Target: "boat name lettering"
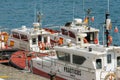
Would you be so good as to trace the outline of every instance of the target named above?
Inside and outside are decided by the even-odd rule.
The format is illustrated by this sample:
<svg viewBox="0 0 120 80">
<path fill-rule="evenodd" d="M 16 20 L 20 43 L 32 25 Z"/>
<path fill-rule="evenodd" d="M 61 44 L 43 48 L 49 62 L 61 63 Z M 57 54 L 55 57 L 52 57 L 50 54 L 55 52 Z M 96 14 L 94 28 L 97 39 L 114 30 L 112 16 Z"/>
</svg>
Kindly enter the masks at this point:
<svg viewBox="0 0 120 80">
<path fill-rule="evenodd" d="M 40 65 L 42 64 L 38 63 L 36 64 Z"/>
<path fill-rule="evenodd" d="M 64 66 L 64 71 L 68 73 L 72 73 L 77 75 L 81 75 L 81 71 L 76 69 L 65 67 Z"/>
</svg>

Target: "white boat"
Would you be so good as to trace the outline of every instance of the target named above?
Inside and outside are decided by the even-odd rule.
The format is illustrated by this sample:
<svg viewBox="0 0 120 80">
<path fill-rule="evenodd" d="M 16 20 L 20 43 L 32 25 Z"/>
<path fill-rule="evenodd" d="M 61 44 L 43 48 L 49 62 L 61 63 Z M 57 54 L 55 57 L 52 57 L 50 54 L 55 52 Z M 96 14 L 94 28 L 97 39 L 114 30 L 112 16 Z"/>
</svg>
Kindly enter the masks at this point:
<svg viewBox="0 0 120 80">
<path fill-rule="evenodd" d="M 45 29 L 46 31 L 51 32 L 51 37 L 50 35 L 51 39 L 51 43 L 56 44 L 57 43 L 61 45 L 61 44 L 65 44 L 67 39 L 70 39 L 72 43 L 79 44 L 81 43 L 81 35 L 79 34 L 84 34 L 85 32 L 84 43 L 99 44 L 99 38 L 98 40 L 99 35 L 98 37 L 99 29 L 94 28 L 90 26 L 89 25 L 84 23 L 85 22 L 81 20 L 83 19 L 77 18 L 75 18 L 72 22 L 68 22 L 64 25 L 66 26 L 61 26 L 60 28 L 60 32 L 56 32 L 50 29 L 46 28 Z"/>
<path fill-rule="evenodd" d="M 51 33 L 46 31 L 42 28 L 41 27 L 41 23 L 39 21 L 41 20 L 38 20 L 38 22 L 34 22 L 33 25 L 33 26 L 31 29 L 29 26 L 29 28 L 25 26 L 23 26 L 20 28 L 12 29 L 11 31 L 11 35 L 9 37 L 7 42 L 8 46 L 13 47 L 11 48 L 16 48 L 20 51 L 18 51 L 11 55 L 10 60 L 9 60 L 12 65 L 20 69 L 24 69 L 27 70 L 25 69 L 29 70 L 29 65 L 28 65 L 30 60 L 34 57 L 39 56 L 47 56 L 51 55 L 48 53 L 52 52 L 55 53 L 55 49 L 54 51 L 52 45 L 51 47 L 50 39 L 50 35 Z M 39 16 L 40 18 L 40 15 Z"/>
<path fill-rule="evenodd" d="M 61 46 L 63 47 L 57 46 L 55 48 L 57 56 L 51 56 L 47 57 L 37 58 L 32 59 L 32 64 L 31 68 L 32 72 L 46 77 L 50 76 L 47 74 L 56 74 L 56 80 L 66 79 L 69 80 L 108 80 L 108 78 L 113 78 L 110 80 L 113 80 L 117 78 L 120 78 L 120 47 L 111 46 L 109 47 L 105 47 L 101 45 L 90 45 L 85 47 L 85 46 L 83 47 L 79 45 L 75 46 L 70 46 L 72 47 L 66 46 Z"/>
<path fill-rule="evenodd" d="M 8 40 L 8 45 L 14 48 L 16 48 L 27 51 L 41 52 L 45 51 L 44 52 L 50 51 L 49 50 L 51 46 L 50 41 L 50 33 L 41 28 L 40 27 L 39 29 L 40 25 L 39 23 L 33 23 L 33 28 L 27 28 L 26 26 L 22 26 L 21 28 L 12 29 L 11 32 L 11 34 Z"/>
<path fill-rule="evenodd" d="M 49 78 L 53 79 L 53 77 L 57 79 L 55 80 L 120 80 L 120 46 L 112 46 L 108 45 L 112 42 L 111 38 L 112 39 L 110 35 L 109 34 L 109 25 L 110 23 L 109 14 L 106 14 L 106 45 L 94 44 L 88 44 L 84 43 L 84 38 L 90 34 L 84 33 L 79 34 L 79 36 L 80 44 L 76 44 L 71 42 L 69 39 L 67 45 L 55 46 L 54 49 L 56 50 L 56 54 L 55 56 L 41 57 L 33 58 L 31 61 L 31 71 L 36 74 Z M 91 36 L 90 39 L 91 41 Z M 67 29 L 66 27 L 65 29 Z"/>
</svg>

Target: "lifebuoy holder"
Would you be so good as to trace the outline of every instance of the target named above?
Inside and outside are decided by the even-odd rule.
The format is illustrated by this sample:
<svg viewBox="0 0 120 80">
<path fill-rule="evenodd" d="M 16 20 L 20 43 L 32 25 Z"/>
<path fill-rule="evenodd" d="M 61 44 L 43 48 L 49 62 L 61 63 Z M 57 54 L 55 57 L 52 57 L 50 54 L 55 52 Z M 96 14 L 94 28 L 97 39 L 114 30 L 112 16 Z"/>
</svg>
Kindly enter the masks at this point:
<svg viewBox="0 0 120 80">
<path fill-rule="evenodd" d="M 106 75 L 104 80 L 108 80 L 108 79 L 112 80 L 116 80 L 116 75 L 113 73 L 108 73 L 110 74 Z"/>
</svg>

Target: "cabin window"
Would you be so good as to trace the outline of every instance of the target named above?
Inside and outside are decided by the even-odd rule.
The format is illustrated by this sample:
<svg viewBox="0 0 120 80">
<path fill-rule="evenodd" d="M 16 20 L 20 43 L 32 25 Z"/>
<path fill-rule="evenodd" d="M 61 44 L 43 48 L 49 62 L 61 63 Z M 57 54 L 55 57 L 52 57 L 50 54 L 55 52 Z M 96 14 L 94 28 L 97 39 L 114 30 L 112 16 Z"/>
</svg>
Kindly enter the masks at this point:
<svg viewBox="0 0 120 80">
<path fill-rule="evenodd" d="M 94 32 L 89 32 L 88 34 L 87 32 L 87 37 L 85 37 L 89 43 L 93 43 L 94 41 Z"/>
<path fill-rule="evenodd" d="M 63 61 L 70 62 L 70 54 L 62 52 L 57 51 L 57 53 L 56 51 L 58 59 Z"/>
<path fill-rule="evenodd" d="M 21 40 L 26 41 L 28 41 L 28 39 L 26 35 L 20 34 L 21 38 Z"/>
<path fill-rule="evenodd" d="M 36 38 L 32 38 L 32 43 L 33 45 L 36 44 Z"/>
<path fill-rule="evenodd" d="M 79 39 L 78 37 L 78 41 L 81 41 L 80 37 Z"/>
<path fill-rule="evenodd" d="M 47 43 L 47 37 L 44 37 L 44 43 Z"/>
<path fill-rule="evenodd" d="M 76 38 L 75 34 L 73 32 L 69 31 L 69 37 L 74 38 Z"/>
<path fill-rule="evenodd" d="M 68 35 L 68 34 L 67 30 L 63 29 L 61 29 L 63 35 Z"/>
<path fill-rule="evenodd" d="M 107 63 L 111 63 L 111 54 L 108 54 L 107 57 Z"/>
<path fill-rule="evenodd" d="M 40 34 L 38 37 L 38 41 L 42 41 L 42 36 Z"/>
<path fill-rule="evenodd" d="M 101 59 L 97 59 L 96 62 L 96 69 L 101 69 L 102 67 L 102 60 Z"/>
<path fill-rule="evenodd" d="M 117 67 L 120 67 L 120 56 L 118 56 L 117 59 Z"/>
<path fill-rule="evenodd" d="M 19 33 L 13 32 L 12 31 L 12 36 L 15 38 L 20 39 Z"/>
<path fill-rule="evenodd" d="M 73 56 L 73 63 L 81 65 L 82 64 L 85 62 L 86 58 L 82 56 L 74 55 Z"/>
</svg>

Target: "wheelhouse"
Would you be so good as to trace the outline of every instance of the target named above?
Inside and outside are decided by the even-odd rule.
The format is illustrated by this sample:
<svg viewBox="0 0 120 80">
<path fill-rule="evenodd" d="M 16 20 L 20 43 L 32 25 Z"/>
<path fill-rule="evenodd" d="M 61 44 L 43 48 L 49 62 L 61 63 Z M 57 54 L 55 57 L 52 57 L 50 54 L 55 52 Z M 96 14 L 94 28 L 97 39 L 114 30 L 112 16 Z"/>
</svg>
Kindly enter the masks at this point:
<svg viewBox="0 0 120 80">
<path fill-rule="evenodd" d="M 71 40 L 71 41 L 77 44 L 79 44 L 81 42 L 81 38 L 80 38 L 79 34 L 83 34 L 83 33 L 88 35 L 84 38 L 84 43 L 90 43 L 95 44 L 99 44 L 99 40 L 98 39 L 99 35 L 98 37 L 99 30 L 91 27 L 85 24 L 83 24 L 81 19 L 76 19 L 72 22 L 70 22 L 66 23 L 64 27 L 61 27 L 61 37 L 66 38 L 72 39 Z"/>
<path fill-rule="evenodd" d="M 116 75 L 111 77 L 114 77 L 111 79 L 115 79 L 119 78 L 120 70 L 120 48 L 118 47 L 109 47 L 109 48 L 99 45 L 96 45 L 92 46 L 81 48 L 73 46 L 74 47 L 63 46 L 65 47 L 55 47 L 56 52 L 58 60 L 59 63 L 66 66 L 64 70 L 64 73 L 66 73 L 66 75 L 69 71 L 73 71 L 73 72 L 70 73 L 73 73 L 74 71 L 73 70 L 76 70 L 76 67 L 78 71 L 81 71 L 81 76 L 78 77 L 81 78 L 85 76 L 84 74 L 86 73 L 87 76 L 87 74 L 92 74 L 90 79 L 89 77 L 89 80 L 95 79 L 93 80 L 101 80 L 105 79 L 110 78 L 110 75 Z M 86 80 L 88 80 L 87 77 Z M 75 74 L 77 72 L 74 73 Z M 89 72 L 87 73 L 85 72 Z M 72 67 L 72 70 L 71 69 Z M 76 77 L 77 79 L 77 76 Z"/>
<path fill-rule="evenodd" d="M 39 51 L 44 49 L 45 51 L 47 46 L 47 50 L 49 45 L 50 47 L 50 33 L 45 31 L 44 29 L 40 29 L 38 28 L 37 30 L 36 26 L 33 28 L 27 28 L 26 26 L 22 26 L 22 28 L 17 29 L 13 29 L 11 32 L 10 38 L 9 38 L 8 42 L 9 46 L 13 46 L 12 47 L 24 50 L 31 51 L 35 51 L 39 52 Z"/>
</svg>

